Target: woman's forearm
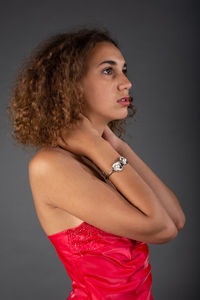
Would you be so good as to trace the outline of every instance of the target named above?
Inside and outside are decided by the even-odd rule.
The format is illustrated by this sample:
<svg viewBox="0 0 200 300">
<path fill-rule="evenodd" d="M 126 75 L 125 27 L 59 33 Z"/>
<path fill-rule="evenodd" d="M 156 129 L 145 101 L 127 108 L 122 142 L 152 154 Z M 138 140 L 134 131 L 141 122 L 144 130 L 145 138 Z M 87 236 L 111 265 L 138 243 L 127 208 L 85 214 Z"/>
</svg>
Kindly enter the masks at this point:
<svg viewBox="0 0 200 300">
<path fill-rule="evenodd" d="M 161 203 L 158 198 L 149 186 L 129 163 L 124 169 L 123 172 L 114 172 L 110 175 L 109 179 L 123 197 L 119 199 L 125 203 L 124 198 L 131 204 L 133 205 L 132 214 L 133 217 L 131 221 L 135 234 L 138 230 L 138 238 L 144 237 L 146 241 L 157 242 L 163 239 L 174 238 L 177 234 L 178 230 Z M 86 155 L 103 173 L 108 174 L 110 171 L 113 163 L 119 159 L 119 152 L 114 149 L 108 142 L 99 139 L 99 142 L 97 141 L 91 146 L 87 148 L 87 153 Z M 129 206 L 130 210 L 131 206 Z"/>
<path fill-rule="evenodd" d="M 182 229 L 185 223 L 185 217 L 184 213 L 176 196 L 158 177 L 147 165 L 131 148 L 128 144 L 123 141 L 117 151 L 120 155 L 124 156 L 135 170 L 139 174 L 152 190 L 158 198 L 167 212 L 169 216 L 172 220 L 176 226 L 178 230 Z"/>
</svg>

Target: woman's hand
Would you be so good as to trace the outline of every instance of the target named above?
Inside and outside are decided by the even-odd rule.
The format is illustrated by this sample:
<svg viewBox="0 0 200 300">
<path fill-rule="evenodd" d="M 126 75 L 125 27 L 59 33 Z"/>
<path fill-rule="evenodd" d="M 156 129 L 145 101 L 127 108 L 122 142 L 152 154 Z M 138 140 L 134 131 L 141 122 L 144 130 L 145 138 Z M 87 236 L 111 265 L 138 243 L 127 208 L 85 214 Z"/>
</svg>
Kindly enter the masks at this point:
<svg viewBox="0 0 200 300">
<path fill-rule="evenodd" d="M 103 141 L 103 139 L 93 125 L 89 119 L 81 113 L 79 115 L 81 119 L 75 124 L 73 124 L 71 128 L 63 128 L 61 132 L 61 136 L 57 139 L 58 146 L 59 145 L 65 149 L 78 155 L 88 156 L 88 150 L 90 149 L 99 142 Z"/>
<path fill-rule="evenodd" d="M 123 140 L 122 140 L 114 134 L 112 130 L 110 129 L 108 125 L 106 125 L 102 135 L 103 140 L 104 139 L 111 144 L 112 147 L 117 151 L 119 151 L 120 148 L 124 142 Z"/>
</svg>

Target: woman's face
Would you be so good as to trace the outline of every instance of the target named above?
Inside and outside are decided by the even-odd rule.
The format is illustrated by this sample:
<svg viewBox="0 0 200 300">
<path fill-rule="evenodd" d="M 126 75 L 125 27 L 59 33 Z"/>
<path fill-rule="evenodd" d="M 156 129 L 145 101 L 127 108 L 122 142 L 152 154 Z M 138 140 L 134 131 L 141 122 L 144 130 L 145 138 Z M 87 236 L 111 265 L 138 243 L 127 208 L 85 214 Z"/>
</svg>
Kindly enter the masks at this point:
<svg viewBox="0 0 200 300">
<path fill-rule="evenodd" d="M 117 120 L 126 118 L 128 111 L 128 107 L 126 107 L 116 101 L 125 96 L 129 96 L 129 89 L 133 86 L 126 76 L 126 66 L 125 61 L 119 49 L 109 42 L 98 42 L 90 52 L 86 64 L 85 74 L 81 82 L 81 83 L 86 101 L 86 108 L 84 113 L 91 121 L 100 126 L 100 124 L 104 125 L 108 123 L 112 120 Z"/>
</svg>

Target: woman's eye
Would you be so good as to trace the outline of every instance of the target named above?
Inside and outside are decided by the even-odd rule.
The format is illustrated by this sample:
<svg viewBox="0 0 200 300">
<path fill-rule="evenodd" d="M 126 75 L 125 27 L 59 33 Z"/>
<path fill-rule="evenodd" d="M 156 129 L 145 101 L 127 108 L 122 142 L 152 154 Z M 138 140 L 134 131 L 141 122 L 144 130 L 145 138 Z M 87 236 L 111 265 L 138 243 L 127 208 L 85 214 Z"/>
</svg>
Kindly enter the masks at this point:
<svg viewBox="0 0 200 300">
<path fill-rule="evenodd" d="M 102 72 L 107 72 L 109 73 L 105 73 L 103 74 L 110 75 L 111 74 L 110 71 L 113 69 L 110 67 L 103 70 L 105 71 Z"/>
<path fill-rule="evenodd" d="M 109 68 L 107 68 L 103 70 L 104 74 L 109 75 L 111 75 L 113 70 L 110 66 Z M 127 69 L 125 69 L 123 70 L 122 71 L 126 76 L 127 74 Z"/>
</svg>

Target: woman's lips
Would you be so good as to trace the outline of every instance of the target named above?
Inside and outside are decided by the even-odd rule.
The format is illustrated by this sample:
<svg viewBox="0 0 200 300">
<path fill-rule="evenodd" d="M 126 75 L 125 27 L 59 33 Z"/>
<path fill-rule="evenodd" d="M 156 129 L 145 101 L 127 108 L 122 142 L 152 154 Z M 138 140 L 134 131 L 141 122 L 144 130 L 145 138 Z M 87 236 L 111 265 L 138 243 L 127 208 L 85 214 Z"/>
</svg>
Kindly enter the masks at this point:
<svg viewBox="0 0 200 300">
<path fill-rule="evenodd" d="M 125 106 L 129 106 L 130 104 L 130 102 L 128 101 L 118 101 L 118 103 L 124 105 Z"/>
<path fill-rule="evenodd" d="M 122 99 L 126 99 L 124 100 L 129 101 L 130 100 L 130 96 L 125 96 L 117 100 L 117 102 L 121 101 Z"/>
<path fill-rule="evenodd" d="M 124 97 L 120 98 L 122 99 L 117 100 L 117 102 L 125 106 L 129 106 L 130 104 L 129 99 L 130 101 L 130 96 L 126 96 Z M 121 100 L 124 99 L 124 101 Z"/>
</svg>

